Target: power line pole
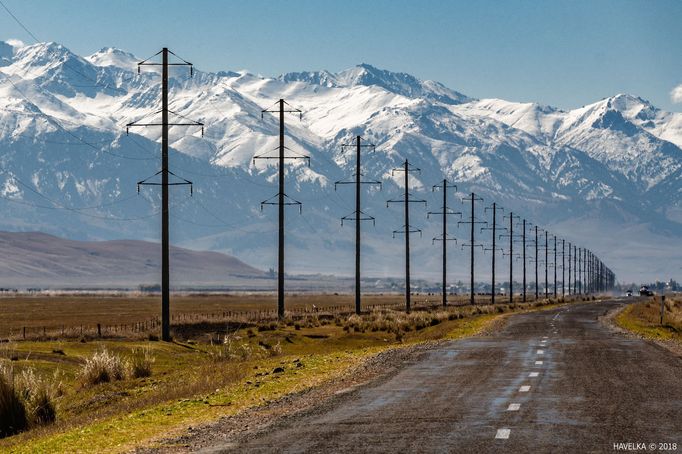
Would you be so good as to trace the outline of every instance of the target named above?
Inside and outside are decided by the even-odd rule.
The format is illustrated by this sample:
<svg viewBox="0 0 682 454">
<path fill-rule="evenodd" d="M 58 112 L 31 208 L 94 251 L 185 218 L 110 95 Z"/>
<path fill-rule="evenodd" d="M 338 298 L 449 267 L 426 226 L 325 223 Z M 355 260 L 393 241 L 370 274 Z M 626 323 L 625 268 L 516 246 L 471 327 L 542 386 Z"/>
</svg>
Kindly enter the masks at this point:
<svg viewBox="0 0 682 454">
<path fill-rule="evenodd" d="M 568 258 L 568 267 L 569 265 L 568 272 L 568 292 L 569 296 L 573 294 L 572 289 L 571 283 L 572 261 L 572 246 L 570 242 L 569 241 L 568 250 L 569 253 Z"/>
<path fill-rule="evenodd" d="M 292 107 L 283 99 L 279 99 L 272 107 L 261 111 L 261 119 L 265 113 L 279 113 L 279 137 L 278 156 L 272 156 L 262 155 L 254 156 L 253 160 L 260 159 L 276 159 L 278 162 L 278 193 L 274 196 L 260 203 L 261 211 L 264 205 L 278 205 L 278 211 L 278 317 L 281 321 L 285 316 L 284 293 L 285 267 L 284 253 L 285 247 L 285 221 L 284 212 L 285 206 L 294 205 L 298 205 L 300 214 L 303 205 L 298 201 L 291 198 L 285 193 L 285 160 L 290 159 L 305 159 L 310 166 L 310 156 L 285 156 L 285 150 L 289 149 L 284 145 L 285 133 L 284 117 L 285 113 L 296 113 L 302 119 L 302 111 Z M 277 197 L 277 202 L 271 201 Z"/>
<path fill-rule="evenodd" d="M 537 226 L 534 226 L 535 236 L 534 244 L 535 248 L 535 257 L 534 261 L 535 267 L 535 300 L 537 300 L 539 296 L 539 292 L 538 263 L 539 259 L 538 254 L 538 232 L 539 228 Z"/>
<path fill-rule="evenodd" d="M 583 265 L 582 269 L 583 273 L 583 281 L 584 293 L 589 295 L 589 291 L 587 285 L 587 251 L 584 247 L 583 250 Z"/>
<path fill-rule="evenodd" d="M 356 153 L 356 166 L 355 179 L 352 181 L 339 181 L 335 182 L 335 191 L 338 184 L 355 184 L 355 201 L 356 205 L 355 210 L 352 214 L 342 217 L 341 222 L 342 227 L 345 220 L 355 220 L 355 312 L 359 315 L 361 311 L 361 221 L 371 221 L 375 224 L 375 218 L 365 213 L 361 210 L 361 184 L 378 185 L 381 190 L 382 183 L 378 181 L 362 181 L 361 160 L 361 148 L 368 147 L 374 150 L 376 146 L 370 143 L 361 144 L 362 137 L 358 135 L 354 144 L 345 144 L 341 145 L 342 151 L 347 147 L 355 147 Z"/>
<path fill-rule="evenodd" d="M 552 235 L 554 236 L 554 298 L 556 298 L 556 270 L 557 266 L 556 259 L 556 235 Z"/>
<path fill-rule="evenodd" d="M 443 198 L 443 204 L 441 208 L 441 212 L 427 212 L 427 220 L 432 213 L 433 215 L 442 214 L 442 235 L 432 238 L 432 245 L 436 241 L 442 241 L 442 303 L 444 307 L 447 306 L 447 285 L 446 281 L 447 277 L 447 241 L 453 241 L 457 242 L 457 239 L 453 237 L 449 237 L 447 233 L 447 215 L 459 215 L 461 219 L 462 212 L 453 212 L 447 205 L 447 189 L 450 188 L 457 190 L 457 186 L 451 184 L 445 179 L 443 179 L 442 184 L 432 186 L 432 192 L 438 188 L 442 188 Z"/>
<path fill-rule="evenodd" d="M 161 113 L 161 123 L 147 122 L 140 120 L 126 124 L 126 133 L 132 127 L 161 126 L 162 130 L 161 152 L 162 150 L 161 170 L 152 176 L 137 182 L 138 192 L 141 186 L 147 185 L 154 186 L 161 186 L 162 204 L 161 216 L 162 224 L 162 264 L 161 291 L 162 295 L 161 334 L 162 340 L 167 342 L 171 341 L 170 330 L 170 255 L 169 250 L 170 246 L 169 223 L 169 186 L 180 185 L 189 185 L 192 194 L 192 182 L 183 178 L 179 177 L 169 170 L 169 126 L 201 126 L 203 136 L 203 123 L 190 120 L 168 109 L 169 81 L 169 66 L 189 66 L 191 75 L 193 75 L 193 65 L 180 58 L 165 47 L 153 56 L 137 64 L 138 74 L 142 66 L 162 66 L 161 89 L 161 110 L 155 114 Z M 169 113 L 188 121 L 186 122 L 169 122 Z M 149 62 L 150 60 L 160 54 L 162 55 L 162 63 Z M 181 63 L 169 63 L 169 54 L 178 58 Z M 148 181 L 161 174 L 161 183 Z M 169 174 L 180 180 L 176 182 L 169 182 Z"/>
<path fill-rule="evenodd" d="M 498 206 L 494 201 L 491 206 L 484 209 L 486 213 L 489 209 L 492 213 L 492 227 L 483 227 L 480 231 L 487 230 L 492 230 L 492 248 L 483 250 L 490 250 L 492 254 L 491 267 L 491 304 L 495 304 L 495 297 L 496 291 L 495 286 L 496 250 L 497 252 L 496 243 L 496 231 L 497 227 L 496 218 L 496 214 L 498 210 L 504 210 Z"/>
<path fill-rule="evenodd" d="M 548 277 L 548 232 L 549 231 L 545 230 L 545 298 L 548 298 L 549 294 Z"/>
<path fill-rule="evenodd" d="M 482 197 L 477 196 L 472 192 L 470 196 L 462 199 L 462 202 L 469 201 L 471 202 L 470 221 L 459 221 L 458 224 L 470 224 L 471 228 L 470 235 L 470 244 L 463 244 L 462 247 L 470 246 L 470 304 L 474 306 L 475 302 L 475 257 L 474 251 L 475 247 L 479 247 L 483 248 L 483 244 L 475 244 L 475 235 L 474 230 L 476 224 L 486 224 L 486 222 L 476 220 L 475 213 L 475 201 L 483 201 Z"/>
<path fill-rule="evenodd" d="M 513 261 L 515 257 L 513 250 L 513 245 L 515 238 L 519 236 L 514 234 L 513 228 L 514 224 L 514 219 L 520 219 L 520 217 L 513 214 L 511 211 L 508 216 L 504 217 L 509 219 L 509 235 L 500 235 L 501 238 L 505 236 L 509 237 L 509 300 L 509 304 L 513 304 Z M 516 256 L 518 257 L 518 253 Z M 525 281 L 524 284 L 525 287 Z"/>
<path fill-rule="evenodd" d="M 410 233 L 422 233 L 421 229 L 413 229 L 410 224 L 409 217 L 409 203 L 422 203 L 427 204 L 426 200 L 410 199 L 409 186 L 409 173 L 414 172 L 421 173 L 420 169 L 410 165 L 406 158 L 402 168 L 396 168 L 392 170 L 392 174 L 399 172 L 404 172 L 404 192 L 403 199 L 387 200 L 387 207 L 392 203 L 404 203 L 404 214 L 405 222 L 404 229 L 393 231 L 393 238 L 398 233 L 403 233 L 405 236 L 405 289 L 406 311 L 409 313 L 411 309 L 410 298 L 411 289 L 410 282 Z"/>
<path fill-rule="evenodd" d="M 527 222 L 524 218 L 522 224 L 523 224 L 522 243 L 522 250 L 523 272 L 523 302 L 525 303 L 527 299 L 527 275 L 526 270 L 527 272 L 526 247 L 526 226 Z"/>
<path fill-rule="evenodd" d="M 582 264 L 583 258 L 582 249 L 578 247 L 578 294 L 581 295 L 583 294 L 583 283 Z"/>
<path fill-rule="evenodd" d="M 561 252 L 562 260 L 562 297 L 565 297 L 566 294 L 565 289 L 565 239 L 562 239 L 562 254 Z"/>
</svg>

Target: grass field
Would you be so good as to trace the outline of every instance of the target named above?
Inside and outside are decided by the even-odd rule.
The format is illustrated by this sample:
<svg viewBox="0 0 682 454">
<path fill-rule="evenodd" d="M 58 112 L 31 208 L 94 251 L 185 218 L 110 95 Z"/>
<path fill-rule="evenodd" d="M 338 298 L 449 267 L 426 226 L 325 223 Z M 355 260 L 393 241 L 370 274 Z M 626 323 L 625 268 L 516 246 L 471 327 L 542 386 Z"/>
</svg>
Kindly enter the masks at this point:
<svg viewBox="0 0 682 454">
<path fill-rule="evenodd" d="M 112 296 L 70 295 L 46 296 L 0 296 L 0 337 L 22 339 L 25 331 L 28 339 L 42 338 L 44 334 L 52 338 L 79 337 L 83 334 L 93 336 L 97 334 L 97 323 L 105 327 L 105 335 L 118 337 L 136 332 L 158 331 L 157 324 L 148 323 L 159 318 L 160 310 L 160 295 Z M 228 295 L 224 294 L 210 295 L 173 295 L 171 299 L 171 314 L 173 323 L 179 325 L 201 321 L 220 322 L 235 318 L 240 314 L 249 319 L 276 318 L 276 296 L 267 294 Z M 353 311 L 355 296 L 330 294 L 295 294 L 286 296 L 286 309 L 294 315 L 312 312 L 314 306 L 320 310 L 340 313 Z M 363 297 L 363 305 L 367 307 L 378 306 L 402 306 L 405 297 L 401 294 L 368 294 Z M 437 305 L 441 295 L 414 295 L 413 305 Z M 451 304 L 463 304 L 468 302 L 468 296 L 449 296 Z M 476 300 L 484 303 L 489 301 L 489 297 L 481 297 Z M 144 327 L 134 326 L 148 321 Z"/>
<path fill-rule="evenodd" d="M 675 340 L 682 343 L 682 296 L 678 296 L 668 295 L 664 305 L 664 317 L 662 326 L 660 320 L 661 311 L 660 310 L 661 297 L 657 296 L 642 302 L 635 303 L 628 306 L 616 317 L 616 323 L 623 328 L 651 339 Z"/>
<path fill-rule="evenodd" d="M 200 424 L 322 383 L 347 372 L 369 357 L 387 349 L 430 340 L 468 336 L 479 331 L 503 313 L 548 307 L 553 301 L 539 301 L 527 304 L 467 306 L 416 310 L 409 314 L 393 309 L 375 310 L 361 316 L 310 314 L 282 322 L 239 322 L 208 324 L 202 321 L 192 325 L 188 322 L 182 338 L 172 343 L 146 341 L 135 337 L 93 340 L 88 338 L 39 341 L 11 341 L 0 344 L 0 366 L 12 369 L 14 377 L 29 369 L 56 390 L 57 422 L 0 440 L 0 451 L 21 452 L 123 452 L 134 446 L 152 443 L 156 437 L 180 433 L 189 426 Z M 82 377 L 85 361 L 104 349 L 130 363 L 139 358 L 143 351 L 152 358 L 150 376 L 93 384 Z M 70 304 L 68 299 L 59 300 L 58 307 L 71 307 L 69 314 L 92 320 L 107 313 L 98 306 L 90 312 L 86 298 Z M 176 298 L 177 310 L 238 302 L 230 298 L 209 299 L 198 302 L 188 296 L 182 305 Z M 106 298 L 102 305 L 117 304 L 128 309 L 125 318 L 144 313 L 131 299 L 118 300 Z M 318 304 L 325 299 L 317 295 L 298 298 L 298 304 Z M 333 307 L 345 297 L 332 297 L 325 301 Z M 254 298 L 242 303 L 244 309 L 259 302 Z M 36 299 L 32 304 L 45 307 L 50 301 Z M 37 316 L 48 319 L 44 313 Z"/>
</svg>

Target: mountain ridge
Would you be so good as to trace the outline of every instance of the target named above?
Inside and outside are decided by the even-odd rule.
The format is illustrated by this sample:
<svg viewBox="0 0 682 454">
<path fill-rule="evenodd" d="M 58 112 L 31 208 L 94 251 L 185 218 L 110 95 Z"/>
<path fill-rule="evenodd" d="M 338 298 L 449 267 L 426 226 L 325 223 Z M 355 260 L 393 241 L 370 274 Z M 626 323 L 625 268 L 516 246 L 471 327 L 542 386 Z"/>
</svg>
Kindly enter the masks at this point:
<svg viewBox="0 0 682 454">
<path fill-rule="evenodd" d="M 252 159 L 276 149 L 278 132 L 275 118 L 260 113 L 281 96 L 305 112 L 300 120 L 292 116 L 286 119 L 286 141 L 292 153 L 311 156 L 311 167 L 293 160 L 287 164 L 288 191 L 305 202 L 303 217 L 288 216 L 292 270 L 350 273 L 350 235 L 339 229 L 337 218 L 351 211 L 350 192 L 334 191 L 333 182 L 349 177 L 355 159 L 342 146 L 360 135 L 378 146 L 376 152 L 363 160 L 365 173 L 385 182 L 384 192 L 367 191 L 365 209 L 386 218 L 375 230 L 367 229 L 367 252 L 382 253 L 365 263 L 374 274 L 399 275 L 400 251 L 390 241 L 390 228 L 400 226 L 399 216 L 384 208 L 385 200 L 401 189 L 402 181 L 390 173 L 405 157 L 422 168 L 422 174 L 411 178 L 411 184 L 423 190 L 445 177 L 455 181 L 463 192 L 475 192 L 553 230 L 572 241 L 597 250 L 614 239 L 599 228 L 617 221 L 638 234 L 622 236 L 624 249 L 682 240 L 680 170 L 682 166 L 682 114 L 664 112 L 639 97 L 619 94 L 567 112 L 550 106 L 490 99 L 474 99 L 439 84 L 363 64 L 335 74 L 327 71 L 288 73 L 272 79 L 234 70 L 215 73 L 196 71 L 193 80 L 186 71 L 173 70 L 171 80 L 171 109 L 206 124 L 203 138 L 198 128 L 170 128 L 171 170 L 196 182 L 194 199 L 178 191 L 173 242 L 192 248 L 209 249 L 253 258 L 253 263 L 262 268 L 273 266 L 274 227 L 272 213 L 258 210 L 260 202 L 275 193 L 276 171 L 271 162 Z M 105 239 L 137 236 L 154 240 L 158 234 L 158 194 L 145 190 L 135 198 L 135 182 L 158 171 L 158 129 L 136 129 L 126 136 L 124 125 L 158 108 L 159 94 L 158 74 L 124 67 L 136 59 L 131 53 L 107 47 L 87 57 L 73 57 L 64 46 L 35 44 L 31 52 L 12 50 L 12 64 L 0 66 L 0 71 L 17 86 L 0 82 L 0 95 L 7 105 L 0 112 L 0 202 L 11 217 L 0 222 L 0 228 L 23 229 L 36 227 L 78 239 Z M 415 246 L 415 260 L 426 273 L 437 274 L 437 259 L 428 245 Z M 679 263 L 672 252 L 660 251 L 646 273 L 662 273 Z M 639 275 L 641 257 L 633 252 L 620 267 L 623 276 Z M 63 210 L 50 201 L 61 201 L 68 207 L 98 206 L 91 210 Z M 39 64 L 30 58 L 35 54 L 54 57 Z M 105 222 L 111 217 L 142 220 Z M 458 275 L 466 275 L 464 267 L 452 267 Z M 424 233 L 429 236 L 435 228 L 428 224 Z M 602 253 L 607 262 L 612 246 Z M 340 258 L 326 264 L 328 255 Z M 348 260 L 349 267 L 333 268 Z M 583 219 L 584 229 L 572 220 Z"/>
</svg>

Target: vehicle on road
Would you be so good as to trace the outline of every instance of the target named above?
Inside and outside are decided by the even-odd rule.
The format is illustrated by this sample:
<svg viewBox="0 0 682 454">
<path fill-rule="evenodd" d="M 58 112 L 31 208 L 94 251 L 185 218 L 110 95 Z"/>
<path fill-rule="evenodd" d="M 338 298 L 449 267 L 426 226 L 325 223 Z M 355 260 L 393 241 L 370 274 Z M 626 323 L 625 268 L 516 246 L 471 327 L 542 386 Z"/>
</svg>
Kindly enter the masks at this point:
<svg viewBox="0 0 682 454">
<path fill-rule="evenodd" d="M 639 291 L 640 296 L 654 296 L 654 292 L 650 290 L 647 286 L 642 286 Z"/>
<path fill-rule="evenodd" d="M 631 290 L 627 290 L 626 292 L 626 296 L 628 297 L 632 297 L 633 295 L 633 291 Z"/>
</svg>

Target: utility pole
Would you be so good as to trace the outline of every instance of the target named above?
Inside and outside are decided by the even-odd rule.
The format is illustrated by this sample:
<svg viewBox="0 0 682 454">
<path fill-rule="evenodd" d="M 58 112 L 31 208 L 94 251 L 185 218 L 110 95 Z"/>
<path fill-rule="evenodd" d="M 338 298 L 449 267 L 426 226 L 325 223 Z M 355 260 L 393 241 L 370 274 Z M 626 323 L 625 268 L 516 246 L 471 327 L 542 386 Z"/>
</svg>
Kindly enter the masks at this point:
<svg viewBox="0 0 682 454">
<path fill-rule="evenodd" d="M 583 264 L 582 268 L 583 274 L 583 282 L 584 292 L 585 294 L 589 294 L 589 290 L 587 284 L 587 251 L 584 247 L 583 250 Z"/>
<path fill-rule="evenodd" d="M 462 247 L 470 246 L 470 304 L 475 305 L 475 256 L 474 251 L 475 247 L 479 247 L 483 248 L 483 244 L 475 244 L 475 224 L 487 224 L 483 221 L 478 221 L 475 215 L 475 201 L 483 201 L 482 197 L 477 196 L 472 192 L 470 196 L 462 199 L 462 202 L 470 201 L 471 205 L 470 217 L 470 221 L 459 221 L 458 224 L 470 224 L 470 244 L 463 244 Z"/>
<path fill-rule="evenodd" d="M 582 264 L 583 258 L 582 249 L 578 247 L 578 294 L 581 295 L 583 294 L 583 283 Z"/>
<path fill-rule="evenodd" d="M 492 213 L 492 227 L 483 227 L 480 231 L 487 230 L 492 230 L 492 248 L 483 250 L 490 250 L 492 254 L 491 267 L 491 304 L 495 304 L 496 288 L 495 274 L 496 264 L 496 254 L 497 250 L 496 245 L 496 231 L 497 227 L 496 218 L 496 214 L 498 210 L 503 210 L 494 201 L 490 207 L 486 207 L 484 211 L 487 212 L 489 209 Z"/>
<path fill-rule="evenodd" d="M 523 276 L 523 302 L 525 303 L 527 299 L 527 265 L 526 252 L 527 254 L 526 245 L 526 237 L 527 231 L 526 224 L 527 222 L 524 217 L 523 222 L 522 245 Z"/>
<path fill-rule="evenodd" d="M 406 311 L 408 314 L 411 310 L 410 297 L 411 290 L 410 281 L 410 233 L 422 233 L 421 229 L 413 229 L 410 224 L 409 217 L 409 203 L 422 203 L 426 206 L 427 202 L 424 200 L 414 199 L 410 199 L 409 186 L 409 173 L 414 172 L 421 173 L 420 169 L 410 165 L 406 158 L 402 168 L 396 168 L 392 170 L 392 174 L 399 172 L 404 172 L 404 192 L 403 199 L 387 200 L 387 207 L 392 203 L 404 203 L 404 212 L 405 224 L 403 230 L 399 230 L 393 231 L 393 239 L 396 234 L 403 233 L 405 236 L 405 289 Z"/>
<path fill-rule="evenodd" d="M 548 277 L 548 232 L 549 231 L 545 230 L 545 298 L 548 298 L 549 294 Z"/>
<path fill-rule="evenodd" d="M 509 219 L 509 235 L 502 235 L 499 237 L 508 236 L 509 238 L 509 304 L 513 304 L 513 261 L 515 257 L 513 250 L 513 244 L 515 240 L 514 230 L 513 229 L 514 223 L 514 219 L 518 219 L 521 217 L 513 215 L 513 212 L 510 212 L 509 215 L 504 217 Z M 524 285 L 525 288 L 525 282 Z"/>
<path fill-rule="evenodd" d="M 556 270 L 557 266 L 556 259 L 556 235 L 552 235 L 554 236 L 554 298 L 556 298 Z"/>
<path fill-rule="evenodd" d="M 539 259 L 538 254 L 538 230 L 537 224 L 535 227 L 534 225 L 535 235 L 534 245 L 535 247 L 535 261 L 534 259 L 535 267 L 535 300 L 537 300 L 539 296 L 538 269 L 538 263 Z"/>
<path fill-rule="evenodd" d="M 154 113 L 161 113 L 161 123 L 147 122 L 140 120 L 126 124 L 126 134 L 133 127 L 161 126 L 162 132 L 161 155 L 161 170 L 152 176 L 137 182 L 138 194 L 141 186 L 147 185 L 152 186 L 161 186 L 162 208 L 161 212 L 162 262 L 161 291 L 162 295 L 161 334 L 162 340 L 167 342 L 171 341 L 170 330 L 170 255 L 169 250 L 170 246 L 169 223 L 169 186 L 182 185 L 189 185 L 192 194 L 192 182 L 183 178 L 179 177 L 169 170 L 169 126 L 200 126 L 203 134 L 203 123 L 190 120 L 168 109 L 169 81 L 169 66 L 189 66 L 191 75 L 193 75 L 193 65 L 180 58 L 165 47 L 153 56 L 137 64 L 138 73 L 139 75 L 141 66 L 162 66 L 161 89 L 161 110 Z M 188 122 L 170 122 L 169 113 L 179 117 Z M 169 63 L 169 54 L 178 58 L 181 63 Z M 162 55 L 162 63 L 157 63 L 149 61 L 160 54 Z M 148 181 L 161 174 L 161 182 Z M 176 177 L 179 181 L 169 182 L 169 175 Z"/>
<path fill-rule="evenodd" d="M 261 111 L 261 118 L 267 113 L 279 113 L 279 137 L 278 156 L 268 156 L 267 154 L 255 156 L 252 160 L 261 159 L 276 159 L 278 162 L 278 193 L 274 196 L 260 203 L 261 212 L 264 205 L 278 205 L 278 211 L 278 317 L 281 321 L 285 315 L 284 292 L 285 268 L 284 252 L 285 248 L 285 206 L 294 205 L 298 205 L 300 214 L 302 209 L 302 203 L 291 198 L 285 193 L 285 160 L 290 159 L 305 159 L 309 167 L 310 163 L 310 156 L 286 156 L 284 151 L 288 148 L 284 145 L 285 134 L 284 117 L 285 113 L 294 113 L 299 115 L 299 119 L 303 117 L 301 110 L 291 107 L 284 99 L 280 99 L 271 107 Z M 277 201 L 273 201 L 276 197 Z"/>
<path fill-rule="evenodd" d="M 442 241 L 442 303 L 444 307 L 447 306 L 447 241 L 453 241 L 457 242 L 457 239 L 453 237 L 449 237 L 447 231 L 447 215 L 459 215 L 461 219 L 462 212 L 453 212 L 447 205 L 447 192 L 448 188 L 453 188 L 457 190 L 457 186 L 451 184 L 445 179 L 443 179 L 442 184 L 432 186 L 432 192 L 441 188 L 443 195 L 443 204 L 440 212 L 427 212 L 427 220 L 430 215 L 442 215 L 442 234 L 432 239 L 432 245 L 437 241 Z"/>
<path fill-rule="evenodd" d="M 571 277 L 572 267 L 572 246 L 570 242 L 569 241 L 568 249 L 569 253 L 568 258 L 568 264 L 569 268 L 568 269 L 568 292 L 569 296 L 572 295 Z"/>
<path fill-rule="evenodd" d="M 335 191 L 337 185 L 350 184 L 355 185 L 355 200 L 356 206 L 354 212 L 341 218 L 341 225 L 343 226 L 344 221 L 355 220 L 355 311 L 358 316 L 361 312 L 361 221 L 371 221 L 375 224 L 375 218 L 365 213 L 361 210 L 361 184 L 378 185 L 381 190 L 382 183 L 378 181 L 362 181 L 361 160 L 361 148 L 368 147 L 374 150 L 376 146 L 369 143 L 361 144 L 362 138 L 358 135 L 354 144 L 342 144 L 342 151 L 347 147 L 355 147 L 356 153 L 356 166 L 355 179 L 352 181 L 339 181 L 335 182 Z"/>
<path fill-rule="evenodd" d="M 565 289 L 565 239 L 562 239 L 562 254 L 561 252 L 562 260 L 562 297 L 565 297 L 566 294 Z"/>
</svg>

